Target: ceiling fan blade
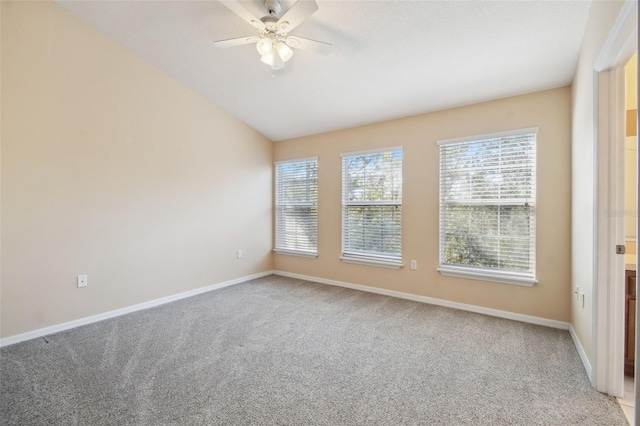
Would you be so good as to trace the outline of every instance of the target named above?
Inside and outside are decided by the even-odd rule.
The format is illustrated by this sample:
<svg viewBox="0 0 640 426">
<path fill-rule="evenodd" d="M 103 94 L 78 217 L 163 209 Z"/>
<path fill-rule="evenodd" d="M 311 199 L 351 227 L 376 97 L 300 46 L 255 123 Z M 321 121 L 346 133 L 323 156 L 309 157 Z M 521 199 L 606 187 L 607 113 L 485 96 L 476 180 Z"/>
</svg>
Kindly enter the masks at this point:
<svg viewBox="0 0 640 426">
<path fill-rule="evenodd" d="M 319 8 L 315 0 L 299 0 L 278 20 L 277 24 L 278 28 L 283 31 L 288 32 L 298 26 Z"/>
<path fill-rule="evenodd" d="M 264 29 L 265 27 L 264 23 L 260 19 L 256 17 L 243 6 L 236 0 L 218 0 L 218 1 L 255 28 L 260 29 Z"/>
<path fill-rule="evenodd" d="M 296 36 L 289 36 L 285 41 L 288 46 L 299 49 L 305 50 L 324 55 L 329 55 L 332 51 L 333 45 L 328 43 L 318 41 Z"/>
<path fill-rule="evenodd" d="M 252 43 L 259 41 L 259 37 L 255 36 L 249 36 L 245 37 L 237 38 L 223 40 L 213 41 L 214 45 L 221 48 L 225 48 L 239 46 Z"/>
</svg>

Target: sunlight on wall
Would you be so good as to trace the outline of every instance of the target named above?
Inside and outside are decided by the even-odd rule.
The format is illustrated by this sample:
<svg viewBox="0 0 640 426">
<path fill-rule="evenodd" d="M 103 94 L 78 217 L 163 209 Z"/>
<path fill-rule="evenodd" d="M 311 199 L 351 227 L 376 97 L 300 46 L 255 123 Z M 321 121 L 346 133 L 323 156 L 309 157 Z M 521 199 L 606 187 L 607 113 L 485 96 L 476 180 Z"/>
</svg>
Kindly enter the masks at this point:
<svg viewBox="0 0 640 426">
<path fill-rule="evenodd" d="M 625 151 L 625 210 L 630 213 L 626 217 L 626 245 L 628 254 L 636 254 L 636 230 L 637 208 L 636 186 L 637 178 L 637 81 L 638 77 L 637 72 L 637 52 L 629 61 L 625 67 L 626 104 L 627 116 Z"/>
</svg>

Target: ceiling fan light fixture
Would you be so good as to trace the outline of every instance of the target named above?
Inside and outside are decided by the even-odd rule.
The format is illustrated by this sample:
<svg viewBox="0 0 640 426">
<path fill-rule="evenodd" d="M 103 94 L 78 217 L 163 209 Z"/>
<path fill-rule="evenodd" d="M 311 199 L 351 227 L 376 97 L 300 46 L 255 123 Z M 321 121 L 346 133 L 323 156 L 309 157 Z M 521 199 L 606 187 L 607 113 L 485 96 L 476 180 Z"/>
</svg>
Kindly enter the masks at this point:
<svg viewBox="0 0 640 426">
<path fill-rule="evenodd" d="M 264 56 L 273 52 L 273 40 L 270 39 L 272 38 L 267 37 L 263 37 L 257 42 L 256 47 L 259 53 Z"/>
<path fill-rule="evenodd" d="M 283 62 L 288 62 L 286 61 L 290 60 L 293 55 L 293 51 L 284 43 L 280 41 L 278 41 L 275 45 L 277 51 Z"/>
<path fill-rule="evenodd" d="M 261 57 L 261 62 L 271 66 L 274 64 L 275 55 L 273 49 L 271 52 L 264 54 Z"/>
</svg>

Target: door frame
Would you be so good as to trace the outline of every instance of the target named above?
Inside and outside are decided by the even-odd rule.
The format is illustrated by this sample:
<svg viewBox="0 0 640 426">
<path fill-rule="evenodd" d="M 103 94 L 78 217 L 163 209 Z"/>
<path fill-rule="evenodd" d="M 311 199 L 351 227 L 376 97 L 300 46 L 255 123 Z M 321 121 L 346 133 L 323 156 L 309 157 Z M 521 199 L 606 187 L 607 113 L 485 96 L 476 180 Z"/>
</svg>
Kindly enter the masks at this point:
<svg viewBox="0 0 640 426">
<path fill-rule="evenodd" d="M 596 390 L 620 397 L 624 395 L 624 256 L 615 255 L 615 245 L 625 243 L 624 226 L 624 155 L 625 141 L 624 122 L 626 114 L 624 102 L 624 66 L 637 49 L 637 19 L 638 9 L 636 0 L 626 0 L 594 65 L 594 169 L 594 199 L 594 254 L 593 319 L 592 328 L 594 347 L 592 383 Z M 636 391 L 636 400 L 640 397 Z"/>
</svg>

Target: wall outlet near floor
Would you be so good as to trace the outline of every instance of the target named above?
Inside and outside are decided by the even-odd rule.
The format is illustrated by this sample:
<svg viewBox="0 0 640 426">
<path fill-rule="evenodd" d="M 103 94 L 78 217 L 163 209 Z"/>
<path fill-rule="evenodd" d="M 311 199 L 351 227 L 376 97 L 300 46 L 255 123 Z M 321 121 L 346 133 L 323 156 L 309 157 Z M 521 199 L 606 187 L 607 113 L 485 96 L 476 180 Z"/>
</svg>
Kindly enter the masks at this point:
<svg viewBox="0 0 640 426">
<path fill-rule="evenodd" d="M 78 275 L 77 278 L 77 287 L 79 288 L 86 287 L 88 283 L 88 276 L 86 275 Z"/>
<path fill-rule="evenodd" d="M 237 258 L 242 258 L 243 256 L 243 250 L 241 249 L 239 250 L 237 250 Z"/>
<path fill-rule="evenodd" d="M 413 270 L 417 270 L 417 260 L 411 260 L 410 265 L 410 269 Z"/>
</svg>

